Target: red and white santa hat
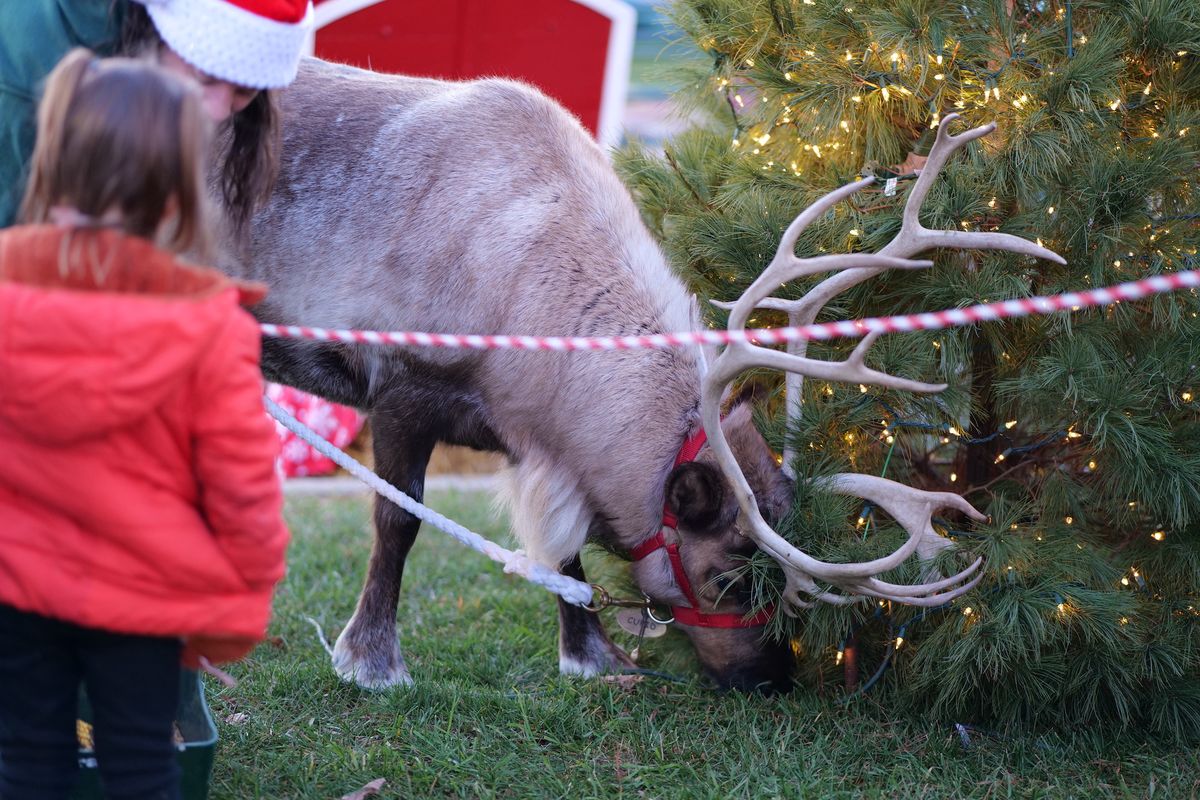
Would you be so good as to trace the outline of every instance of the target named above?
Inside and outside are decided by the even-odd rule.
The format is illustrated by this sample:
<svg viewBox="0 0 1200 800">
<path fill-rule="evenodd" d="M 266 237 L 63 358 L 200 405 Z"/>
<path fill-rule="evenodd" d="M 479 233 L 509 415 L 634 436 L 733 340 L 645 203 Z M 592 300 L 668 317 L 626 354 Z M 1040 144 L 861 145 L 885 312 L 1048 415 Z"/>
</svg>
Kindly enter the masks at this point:
<svg viewBox="0 0 1200 800">
<path fill-rule="evenodd" d="M 258 89 L 282 88 L 294 80 L 307 38 L 313 29 L 314 10 L 311 0 L 136 0 L 143 4 L 163 41 L 185 61 L 208 75 L 242 86 Z"/>
</svg>

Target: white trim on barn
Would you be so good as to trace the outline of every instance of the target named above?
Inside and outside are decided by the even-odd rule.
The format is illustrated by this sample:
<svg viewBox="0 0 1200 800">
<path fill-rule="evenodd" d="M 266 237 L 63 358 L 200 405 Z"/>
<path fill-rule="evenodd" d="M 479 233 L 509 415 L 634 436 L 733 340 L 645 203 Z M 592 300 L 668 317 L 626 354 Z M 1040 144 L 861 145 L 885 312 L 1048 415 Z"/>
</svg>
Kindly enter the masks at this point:
<svg viewBox="0 0 1200 800">
<path fill-rule="evenodd" d="M 624 113 L 627 101 L 636 29 L 637 13 L 635 8 L 623 0 L 572 0 L 609 18 L 612 22 L 605 65 L 600 112 L 598 122 L 598 141 L 604 147 L 614 147 L 620 143 Z"/>
<path fill-rule="evenodd" d="M 313 30 L 308 39 L 305 46 L 304 54 L 311 57 L 315 52 L 315 37 L 316 31 L 345 17 L 384 1 L 382 0 L 327 0 L 315 6 L 315 22 Z"/>
</svg>

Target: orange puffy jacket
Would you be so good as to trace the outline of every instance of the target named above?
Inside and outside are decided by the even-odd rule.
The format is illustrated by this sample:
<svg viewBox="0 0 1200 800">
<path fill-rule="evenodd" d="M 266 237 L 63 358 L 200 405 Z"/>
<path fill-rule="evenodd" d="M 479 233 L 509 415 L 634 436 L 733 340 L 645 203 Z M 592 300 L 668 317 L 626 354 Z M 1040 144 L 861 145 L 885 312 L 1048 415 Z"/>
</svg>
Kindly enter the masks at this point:
<svg viewBox="0 0 1200 800">
<path fill-rule="evenodd" d="M 263 410 L 259 328 L 238 302 L 262 299 L 262 286 L 237 283 L 213 270 L 186 266 L 144 240 L 112 231 L 70 231 L 39 224 L 0 231 L 0 603 L 83 626 L 133 634 L 179 636 L 188 640 L 184 661 L 194 666 L 198 654 L 222 661 L 242 655 L 265 636 L 273 588 L 282 576 L 288 533 L 281 516 L 282 495 L 274 467 L 279 441 Z"/>
</svg>

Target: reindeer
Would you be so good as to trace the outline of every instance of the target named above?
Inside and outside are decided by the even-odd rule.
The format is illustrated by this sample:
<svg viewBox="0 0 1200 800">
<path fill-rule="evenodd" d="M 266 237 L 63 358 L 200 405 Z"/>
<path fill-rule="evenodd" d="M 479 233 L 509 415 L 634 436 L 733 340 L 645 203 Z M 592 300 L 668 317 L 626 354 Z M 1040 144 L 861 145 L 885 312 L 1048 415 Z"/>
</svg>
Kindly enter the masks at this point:
<svg viewBox="0 0 1200 800">
<path fill-rule="evenodd" d="M 579 553 L 589 536 L 633 557 L 632 579 L 651 600 L 671 607 L 703 665 L 722 687 L 775 690 L 790 686 L 791 652 L 763 635 L 764 613 L 749 619 L 748 588 L 724 577 L 759 546 L 783 563 L 789 575 L 785 611 L 815 600 L 850 603 L 856 595 L 935 605 L 970 589 L 977 564 L 948 579 L 912 586 L 894 586 L 873 578 L 916 551 L 927 556 L 944 543 L 928 525 L 932 511 L 947 505 L 977 518 L 978 513 L 956 495 L 922 492 L 879 479 L 833 478 L 830 488 L 868 496 L 914 533 L 910 543 L 887 558 L 862 564 L 822 564 L 785 543 L 766 524 L 788 509 L 792 489 L 742 403 L 719 419 L 722 386 L 745 363 L 740 357 L 821 377 L 924 391 L 938 388 L 873 372 L 863 363 L 870 336 L 844 365 L 731 346 L 709 370 L 697 349 L 620 351 L 595 354 L 422 350 L 265 339 L 262 364 L 268 377 L 366 411 L 371 424 L 376 469 L 381 476 L 419 500 L 430 452 L 438 441 L 503 452 L 511 463 L 507 499 L 514 529 L 529 557 L 585 581 Z M 531 87 L 498 78 L 460 83 L 384 75 L 307 59 L 295 84 L 281 95 L 285 141 L 275 194 L 242 235 L 231 238 L 221 266 L 231 273 L 268 282 L 272 293 L 255 311 L 265 322 L 343 328 L 549 335 L 628 335 L 690 329 L 699 324 L 696 304 L 673 274 L 603 152 L 570 115 Z M 949 116 L 909 201 L 902 232 L 883 254 L 796 259 L 791 249 L 806 222 L 866 182 L 837 191 L 801 215 L 786 233 L 775 260 L 734 311 L 730 324 L 740 328 L 757 297 L 796 275 L 846 269 L 812 294 L 816 298 L 889 267 L 925 267 L 904 257 L 936 246 L 999 248 L 1056 259 L 1054 255 L 1014 236 L 924 230 L 916 210 L 949 152 L 982 133 L 948 136 Z M 367 688 L 411 683 L 396 633 L 396 614 L 402 571 L 420 523 L 379 497 L 374 507 L 375 541 L 358 607 L 336 642 L 333 662 L 338 674 Z M 630 658 L 609 639 L 594 613 L 559 601 L 559 666 L 565 674 L 591 676 L 632 666 Z M 816 579 L 847 592 L 819 590 Z"/>
</svg>

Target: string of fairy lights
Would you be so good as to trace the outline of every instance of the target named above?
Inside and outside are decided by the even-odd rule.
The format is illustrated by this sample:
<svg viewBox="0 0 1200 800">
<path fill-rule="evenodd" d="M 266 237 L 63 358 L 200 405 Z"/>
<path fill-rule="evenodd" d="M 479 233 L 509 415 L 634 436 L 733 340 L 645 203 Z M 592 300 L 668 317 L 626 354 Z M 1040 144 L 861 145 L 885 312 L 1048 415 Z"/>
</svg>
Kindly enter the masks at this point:
<svg viewBox="0 0 1200 800">
<path fill-rule="evenodd" d="M 898 440 L 896 435 L 900 429 L 911 429 L 939 439 L 941 445 L 952 443 L 967 446 L 987 444 L 1001 437 L 1014 443 L 1002 453 L 1010 457 L 1034 452 L 1058 442 L 1069 442 L 1083 438 L 1083 434 L 1074 430 L 1074 425 L 1058 430 L 1025 444 L 1017 444 L 1012 430 L 1018 429 L 1018 420 L 1008 420 L 990 433 L 973 436 L 967 434 L 953 424 L 929 422 L 905 417 L 882 397 L 867 393 L 858 404 L 877 404 L 889 418 L 881 419 L 879 441 L 887 445 L 888 449 L 880 474 L 885 476 Z M 891 601 L 879 600 L 873 611 L 872 620 L 886 620 L 887 630 L 885 652 L 875 672 L 854 693 L 860 694 L 870 690 L 884 674 L 894 655 L 905 644 L 908 628 L 921 622 L 931 615 L 947 612 L 958 606 L 958 600 L 921 610 L 897 628 L 892 621 Z M 1118 582 L 1123 587 L 1134 587 L 1147 594 L 1151 591 L 1142 570 L 1134 564 L 1128 568 Z M 984 534 L 957 529 L 946 519 L 934 517 L 932 523 L 953 541 L 962 538 L 983 538 Z M 874 517 L 875 505 L 866 501 L 859 514 L 856 525 L 866 539 Z M 861 624 L 854 624 L 842 639 L 834 655 L 835 666 L 843 664 L 847 647 L 861 628 Z M 1060 618 L 1065 619 L 1071 615 L 1070 601 L 1057 592 L 1052 592 L 1055 607 Z M 1161 526 L 1155 526 L 1149 537 L 1156 542 L 1163 542 L 1167 535 Z M 966 605 L 960 611 L 965 618 L 978 614 L 974 606 Z M 1180 399 L 1186 403 L 1193 402 L 1194 394 L 1189 390 L 1183 390 Z M 1015 579 L 1015 567 L 1009 564 L 1005 571 L 1011 584 Z M 1128 616 L 1120 616 L 1117 623 L 1125 625 L 1130 623 Z M 1094 471 L 1097 465 L 1094 460 L 1088 460 L 1088 471 Z M 1070 515 L 1062 520 L 1068 527 L 1075 522 Z M 949 478 L 952 483 L 957 480 L 957 475 L 951 471 Z M 1019 530 L 1019 524 L 1010 523 L 1011 530 Z M 1194 605 L 1188 608 L 1195 615 L 1199 613 Z M 988 592 L 997 592 L 1001 588 L 995 585 Z M 1037 533 L 1036 541 L 1043 541 L 1043 534 Z M 1137 506 L 1136 501 L 1128 501 L 1131 509 Z"/>
<path fill-rule="evenodd" d="M 1022 87 L 1029 85 L 1032 74 L 1054 76 L 1055 70 L 1027 54 L 1028 32 L 1015 37 L 979 63 L 966 63 L 961 43 L 949 38 L 934 52 L 910 53 L 899 47 L 886 47 L 869 31 L 869 42 L 852 49 L 844 43 L 792 45 L 777 66 L 784 81 L 777 94 L 752 88 L 749 82 L 738 80 L 738 72 L 760 68 L 755 58 L 722 52 L 714 36 L 701 41 L 701 46 L 713 53 L 715 90 L 723 95 L 733 119 L 732 147 L 757 156 L 790 144 L 790 150 L 770 158 L 760 166 L 764 171 L 781 170 L 798 176 L 804 173 L 804 158 L 819 160 L 832 153 L 858 154 L 850 119 L 835 119 L 826 109 L 828 98 L 804 110 L 788 88 L 801 82 L 809 67 L 838 68 L 848 84 L 857 85 L 859 90 L 847 89 L 841 106 L 870 104 L 886 107 L 899 100 L 926 109 L 928 129 L 936 129 L 946 108 L 960 111 L 988 109 L 1007 100 L 1015 110 L 1033 113 L 1039 105 Z M 1090 114 L 1103 107 L 1126 116 L 1147 106 L 1162 110 L 1154 94 L 1153 74 L 1118 96 L 1096 100 L 1096 109 L 1079 99 L 1079 112 Z M 1090 41 L 1085 33 L 1076 34 L 1070 1 L 1055 11 L 1056 21 L 1063 26 L 1068 60 Z M 1151 119 L 1143 132 L 1145 141 L 1165 135 Z M 747 125 L 739 113 L 754 107 L 762 121 Z M 1002 78 L 1017 65 L 1025 69 L 1002 89 Z M 1190 52 L 1178 49 L 1169 66 L 1174 69 Z M 803 116 L 813 125 L 807 137 L 801 133 Z M 1191 133 L 1186 125 L 1169 132 L 1182 137 Z M 853 6 L 843 8 L 848 17 L 855 17 Z M 1000 60 L 993 68 L 988 61 Z M 779 83 L 773 74 L 771 84 Z"/>
</svg>

